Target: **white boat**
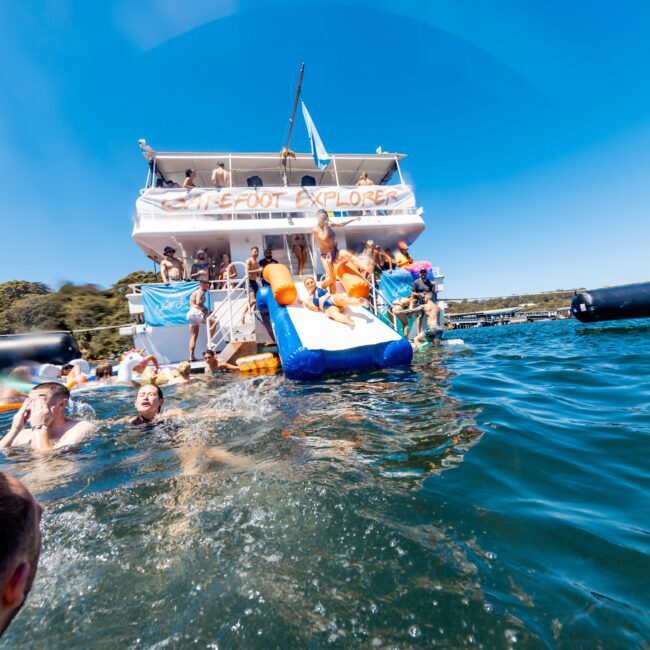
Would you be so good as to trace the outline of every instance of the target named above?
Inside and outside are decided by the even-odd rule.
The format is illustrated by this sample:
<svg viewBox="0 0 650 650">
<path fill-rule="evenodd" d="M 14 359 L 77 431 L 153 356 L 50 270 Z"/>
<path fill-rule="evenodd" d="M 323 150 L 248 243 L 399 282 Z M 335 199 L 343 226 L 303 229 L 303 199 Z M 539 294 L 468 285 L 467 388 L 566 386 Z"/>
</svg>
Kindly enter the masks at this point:
<svg viewBox="0 0 650 650">
<path fill-rule="evenodd" d="M 202 324 L 196 352 L 197 358 L 210 344 L 225 361 L 237 354 L 253 352 L 257 344 L 271 343 L 272 339 L 268 322 L 250 308 L 244 261 L 249 257 L 252 245 L 259 247 L 261 260 L 265 249 L 272 249 L 275 260 L 287 266 L 298 284 L 296 262 L 291 245 L 293 235 L 300 235 L 309 254 L 304 273 L 320 275 L 324 270 L 312 233 L 317 221 L 317 209 L 327 209 L 333 222 L 357 216 L 358 220 L 336 230 L 339 250 L 358 251 L 368 239 L 393 252 L 400 239 L 412 244 L 424 231 L 423 208 L 418 205 L 412 188 L 404 179 L 402 167 L 406 155 L 395 153 L 355 154 L 332 154 L 327 169 L 320 169 L 310 154 L 248 153 L 158 152 L 140 142 L 148 167 L 147 179 L 136 202 L 132 236 L 146 257 L 160 264 L 165 246 L 172 246 L 189 271 L 198 249 L 206 249 L 217 264 L 225 252 L 230 255 L 237 278 L 211 282 L 210 301 L 220 327 L 210 341 Z M 174 363 L 188 358 L 189 329 L 186 323 L 156 326 L 146 322 L 141 285 L 134 285 L 127 298 L 136 323 L 121 330 L 121 334 L 133 336 L 135 348 L 144 348 L 162 363 Z M 228 173 L 227 187 L 213 187 L 212 174 L 221 162 Z M 387 305 L 373 282 L 371 297 L 372 308 L 379 311 Z M 182 189 L 188 168 L 196 172 L 195 187 Z M 443 288 L 440 270 L 434 266 L 433 273 L 438 294 Z M 356 186 L 361 174 L 366 174 L 373 185 Z"/>
</svg>

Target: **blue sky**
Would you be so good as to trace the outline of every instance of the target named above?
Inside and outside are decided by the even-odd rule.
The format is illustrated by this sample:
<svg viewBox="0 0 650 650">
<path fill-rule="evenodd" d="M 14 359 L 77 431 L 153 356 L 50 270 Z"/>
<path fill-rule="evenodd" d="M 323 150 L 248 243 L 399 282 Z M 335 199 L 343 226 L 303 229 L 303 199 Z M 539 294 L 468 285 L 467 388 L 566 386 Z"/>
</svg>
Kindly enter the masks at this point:
<svg viewBox="0 0 650 650">
<path fill-rule="evenodd" d="M 631 0 L 622 2 L 342 0 L 337 2 L 226 0 L 185 2 L 117 0 L 103 3 L 60 1 L 0 3 L 0 169 L 6 184 L 1 211 L 6 243 L 0 281 L 17 278 L 57 285 L 64 280 L 108 285 L 128 272 L 151 266 L 131 240 L 131 215 L 147 169 L 136 144 L 141 136 L 162 150 L 276 151 L 282 146 L 300 62 L 306 62 L 303 96 L 329 152 L 373 152 L 377 146 L 410 154 L 404 166 L 426 212 L 427 230 L 412 248 L 417 258 L 429 258 L 447 273 L 446 296 L 470 297 L 649 280 L 647 247 L 650 240 L 650 49 L 647 45 L 650 4 Z M 295 149 L 309 149 L 303 122 L 297 124 Z"/>
</svg>

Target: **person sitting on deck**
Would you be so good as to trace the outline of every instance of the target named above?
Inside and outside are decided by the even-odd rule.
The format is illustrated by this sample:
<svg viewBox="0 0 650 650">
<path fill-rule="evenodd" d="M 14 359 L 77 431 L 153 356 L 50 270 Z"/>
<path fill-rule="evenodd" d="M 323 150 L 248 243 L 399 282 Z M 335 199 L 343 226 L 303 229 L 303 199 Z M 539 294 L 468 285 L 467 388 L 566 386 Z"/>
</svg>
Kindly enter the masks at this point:
<svg viewBox="0 0 650 650">
<path fill-rule="evenodd" d="M 260 288 L 258 282 L 261 276 L 263 270 L 257 259 L 259 255 L 259 248 L 256 246 L 252 246 L 250 250 L 251 256 L 246 260 L 245 264 L 249 280 L 249 299 L 250 305 L 254 308 L 256 304 L 256 295 Z"/>
<path fill-rule="evenodd" d="M 194 354 L 199 331 L 200 323 L 206 322 L 208 329 L 208 338 L 212 341 L 217 324 L 216 319 L 211 316 L 209 311 L 205 306 L 205 304 L 210 285 L 208 281 L 200 281 L 198 289 L 193 292 L 190 297 L 190 308 L 187 313 L 186 317 L 189 324 L 190 331 L 189 352 L 189 358 L 190 362 L 196 361 Z"/>
<path fill-rule="evenodd" d="M 321 256 L 326 274 L 330 279 L 336 277 L 334 271 L 334 265 L 338 260 L 341 255 L 341 261 L 345 261 L 345 258 L 349 259 L 349 254 L 338 250 L 336 238 L 333 228 L 339 227 L 343 227 L 359 219 L 359 217 L 353 217 L 345 221 L 336 223 L 329 220 L 327 211 L 322 209 L 318 211 L 318 221 L 312 232 L 319 247 Z"/>
<path fill-rule="evenodd" d="M 206 251 L 203 249 L 198 249 L 196 253 L 196 262 L 191 266 L 190 275 L 190 280 L 200 281 L 204 280 L 209 281 L 211 280 L 211 262 L 207 255 Z"/>
<path fill-rule="evenodd" d="M 0 449 L 30 444 L 33 451 L 45 452 L 79 442 L 95 431 L 95 426 L 88 421 L 69 419 L 64 413 L 70 397 L 69 389 L 57 382 L 45 382 L 38 385 L 31 390 L 26 401 L 14 416 L 10 430 L 0 441 Z M 29 422 L 30 428 L 26 428 Z"/>
<path fill-rule="evenodd" d="M 206 375 L 217 376 L 221 370 L 225 370 L 232 371 L 239 370 L 239 366 L 228 363 L 217 358 L 213 350 L 206 350 L 203 354 L 203 359 L 205 363 L 205 369 L 204 371 Z"/>
<path fill-rule="evenodd" d="M 345 294 L 334 293 L 330 293 L 329 287 L 333 285 L 333 282 L 329 280 L 329 276 L 320 284 L 315 281 L 313 277 L 309 276 L 304 281 L 304 285 L 309 295 L 309 299 L 303 304 L 306 308 L 312 311 L 323 311 L 328 318 L 354 328 L 355 324 L 353 320 L 343 313 L 342 309 L 346 306 L 367 306 L 367 302 L 357 298 L 353 298 Z"/>
<path fill-rule="evenodd" d="M 183 189 L 191 189 L 195 187 L 196 172 L 191 169 L 186 169 L 186 177 L 183 183 Z"/>
<path fill-rule="evenodd" d="M 214 187 L 219 188 L 223 188 L 230 187 L 231 179 L 231 174 L 226 170 L 223 162 L 217 162 L 217 167 L 213 170 L 212 174 L 211 181 Z"/>
<path fill-rule="evenodd" d="M 160 270 L 163 283 L 168 284 L 171 282 L 176 282 L 183 281 L 185 276 L 185 268 L 183 262 L 179 258 L 175 257 L 175 249 L 170 246 L 166 246 L 164 249 L 164 258 L 160 264 Z"/>
<path fill-rule="evenodd" d="M 400 268 L 413 264 L 414 260 L 408 251 L 408 244 L 404 241 L 398 241 L 398 251 L 395 255 L 394 260 L 395 264 Z"/>
<path fill-rule="evenodd" d="M 266 248 L 264 251 L 264 258 L 260 262 L 260 266 L 263 270 L 267 265 L 272 264 L 278 264 L 278 261 L 273 258 L 273 252 L 271 248 Z M 264 278 L 262 273 L 262 282 L 263 286 L 271 286 Z"/>
</svg>

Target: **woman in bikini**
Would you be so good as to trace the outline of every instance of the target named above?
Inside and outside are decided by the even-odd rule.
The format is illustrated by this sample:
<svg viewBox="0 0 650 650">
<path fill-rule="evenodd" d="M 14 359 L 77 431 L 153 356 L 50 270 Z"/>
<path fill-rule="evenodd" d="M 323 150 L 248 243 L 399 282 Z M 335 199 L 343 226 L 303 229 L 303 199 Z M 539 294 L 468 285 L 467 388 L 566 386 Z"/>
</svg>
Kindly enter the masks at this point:
<svg viewBox="0 0 650 650">
<path fill-rule="evenodd" d="M 323 311 L 328 318 L 354 328 L 355 324 L 353 320 L 343 313 L 342 310 L 345 306 L 366 306 L 368 302 L 342 294 L 336 293 L 332 294 L 329 289 L 332 283 L 327 277 L 323 282 L 319 284 L 311 277 L 307 277 L 304 281 L 304 285 L 309 294 L 309 300 L 302 304 L 312 311 Z"/>
</svg>

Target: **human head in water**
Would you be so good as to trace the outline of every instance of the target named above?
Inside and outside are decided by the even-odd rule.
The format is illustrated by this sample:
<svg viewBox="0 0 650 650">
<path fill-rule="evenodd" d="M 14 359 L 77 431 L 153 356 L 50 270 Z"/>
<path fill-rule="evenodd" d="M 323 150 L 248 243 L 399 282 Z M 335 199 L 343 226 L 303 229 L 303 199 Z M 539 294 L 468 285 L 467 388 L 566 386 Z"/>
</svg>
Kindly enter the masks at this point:
<svg viewBox="0 0 650 650">
<path fill-rule="evenodd" d="M 148 384 L 140 387 L 136 395 L 134 405 L 139 417 L 145 420 L 152 420 L 161 412 L 164 402 L 163 392 L 160 387 L 152 384 Z"/>
</svg>

